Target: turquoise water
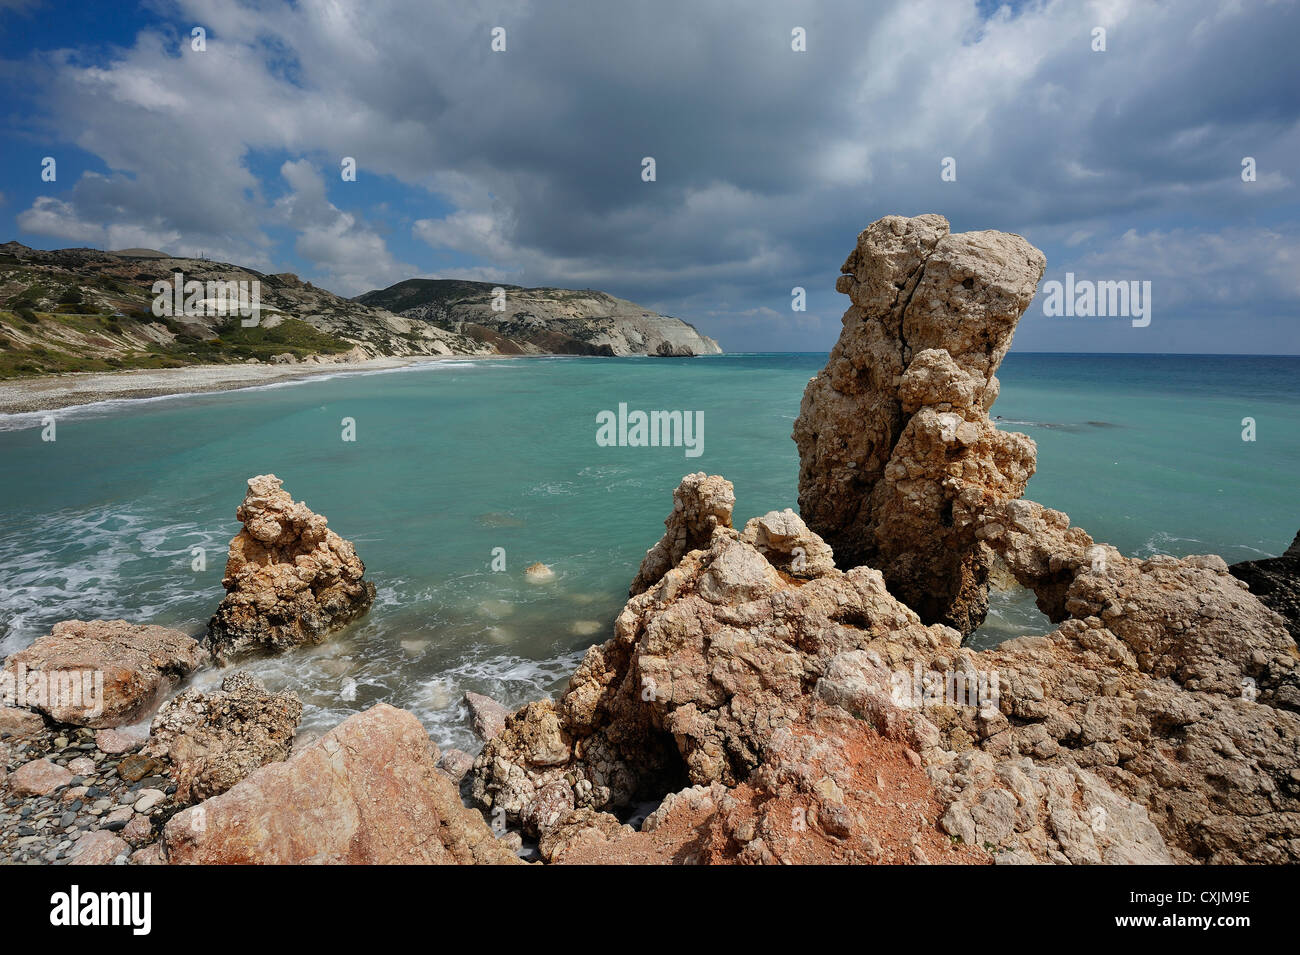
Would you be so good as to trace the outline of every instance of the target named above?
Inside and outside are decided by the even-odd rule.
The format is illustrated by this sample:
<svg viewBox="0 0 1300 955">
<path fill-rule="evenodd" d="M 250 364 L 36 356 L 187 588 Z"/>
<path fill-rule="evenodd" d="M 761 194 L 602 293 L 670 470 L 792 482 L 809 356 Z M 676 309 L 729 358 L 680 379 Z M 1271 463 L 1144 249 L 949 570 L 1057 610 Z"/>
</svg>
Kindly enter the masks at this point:
<svg viewBox="0 0 1300 955">
<path fill-rule="evenodd" d="M 412 709 L 443 745 L 474 746 L 459 700 L 468 688 L 517 704 L 562 687 L 584 648 L 605 638 L 643 553 L 659 538 L 675 484 L 690 471 L 722 473 L 736 484 L 738 521 L 796 503 L 797 457 L 789 435 L 805 382 L 824 364 L 825 355 L 736 355 L 696 360 L 547 358 L 435 363 L 389 373 L 355 374 L 221 394 L 107 404 L 59 413 L 56 442 L 42 442 L 38 416 L 0 416 L 0 654 L 22 648 L 60 619 L 121 616 L 199 631 L 220 599 L 224 557 L 247 476 L 271 471 L 358 547 L 379 595 L 367 619 L 318 648 L 249 664 L 270 686 L 295 689 L 306 702 L 304 725 L 317 730 L 380 699 Z M 1300 525 L 1294 478 L 1300 455 L 1300 359 L 1012 355 L 1004 363 L 995 415 L 1039 441 L 1039 467 L 1028 496 L 1066 511 L 1093 534 L 1132 554 L 1217 552 L 1232 561 L 1281 552 Z M 688 458 L 683 447 L 598 447 L 596 413 L 630 409 L 704 412 L 703 455 Z M 1042 625 L 1014 596 L 999 598 L 988 629 L 1019 633 Z M 555 568 L 554 581 L 530 585 L 522 570 L 536 560 Z M 1257 441 L 1241 441 L 1241 418 L 1256 418 Z M 492 572 L 493 548 L 505 548 L 506 572 Z M 356 442 L 341 440 L 345 416 L 356 421 Z M 192 570 L 195 547 L 206 553 L 206 569 Z"/>
</svg>

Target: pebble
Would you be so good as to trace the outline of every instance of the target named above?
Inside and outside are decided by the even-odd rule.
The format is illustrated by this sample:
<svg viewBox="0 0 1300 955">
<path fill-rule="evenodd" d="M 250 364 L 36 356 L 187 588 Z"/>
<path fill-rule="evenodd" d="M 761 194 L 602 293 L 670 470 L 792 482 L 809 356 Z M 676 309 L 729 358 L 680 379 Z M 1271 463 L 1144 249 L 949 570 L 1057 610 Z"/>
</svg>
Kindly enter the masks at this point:
<svg viewBox="0 0 1300 955">
<path fill-rule="evenodd" d="M 16 740 L 0 745 L 0 778 L 40 759 L 52 775 L 63 773 L 68 781 L 52 788 L 47 795 L 18 795 L 10 788 L 0 793 L 0 864 L 27 864 L 66 865 L 75 860 L 82 848 L 77 840 L 88 839 L 102 851 L 80 861 L 127 863 L 132 847 L 141 860 L 151 859 L 157 843 L 155 829 L 165 821 L 166 813 L 157 811 L 176 790 L 163 761 L 135 754 L 125 757 L 107 756 L 96 748 L 94 730 L 67 728 L 47 731 L 31 740 Z"/>
</svg>

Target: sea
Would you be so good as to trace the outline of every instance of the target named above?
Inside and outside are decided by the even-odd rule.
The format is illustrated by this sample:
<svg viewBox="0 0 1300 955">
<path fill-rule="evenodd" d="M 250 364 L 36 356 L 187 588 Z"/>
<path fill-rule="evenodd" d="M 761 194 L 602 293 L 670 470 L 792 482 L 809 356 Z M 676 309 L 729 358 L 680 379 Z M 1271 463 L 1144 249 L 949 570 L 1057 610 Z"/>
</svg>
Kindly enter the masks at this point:
<svg viewBox="0 0 1300 955">
<path fill-rule="evenodd" d="M 271 472 L 355 545 L 379 594 L 367 617 L 318 646 L 242 663 L 274 690 L 293 689 L 304 702 L 303 732 L 314 735 L 380 700 L 414 711 L 440 746 L 477 749 L 461 698 L 470 689 L 514 706 L 561 690 L 586 648 L 607 638 L 644 552 L 657 541 L 681 476 L 697 471 L 722 474 L 736 485 L 736 525 L 772 509 L 797 508 L 797 453 L 790 436 L 805 385 L 827 360 L 820 354 L 738 354 L 694 359 L 546 357 L 433 362 L 380 372 L 354 372 L 213 394 L 99 403 L 55 412 L 53 436 L 40 414 L 0 416 L 0 656 L 23 648 L 64 618 L 116 618 L 161 624 L 200 634 L 221 598 L 226 548 L 239 527 L 234 515 L 250 476 Z M 1218 553 L 1230 562 L 1279 554 L 1300 528 L 1300 357 L 1009 354 L 1000 369 L 1001 395 L 992 411 L 1002 428 L 1027 433 L 1038 443 L 1038 468 L 1025 496 L 1068 513 L 1075 523 L 1129 555 Z M 598 439 L 599 420 L 636 420 L 636 412 L 678 412 L 702 427 L 691 445 L 643 446 Z M 1028 594 L 997 592 L 976 646 L 1051 628 Z M 532 583 L 523 571 L 535 561 L 551 566 L 554 579 Z M 223 673 L 209 669 L 195 678 L 201 687 L 218 684 Z"/>
</svg>

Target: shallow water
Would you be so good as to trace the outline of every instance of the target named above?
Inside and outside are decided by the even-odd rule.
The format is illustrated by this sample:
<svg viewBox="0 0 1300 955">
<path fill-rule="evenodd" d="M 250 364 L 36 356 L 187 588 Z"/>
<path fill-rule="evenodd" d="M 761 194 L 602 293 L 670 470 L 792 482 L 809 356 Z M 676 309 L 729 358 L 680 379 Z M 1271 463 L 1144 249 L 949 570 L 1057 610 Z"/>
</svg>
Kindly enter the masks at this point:
<svg viewBox="0 0 1300 955">
<path fill-rule="evenodd" d="M 272 687 L 295 689 L 305 702 L 304 728 L 317 731 L 380 699 L 412 709 L 442 745 L 475 746 L 459 698 L 470 688 L 515 705 L 562 688 L 585 647 L 605 639 L 644 551 L 659 538 L 677 481 L 692 470 L 724 474 L 737 485 L 737 524 L 759 513 L 796 504 L 797 456 L 789 435 L 805 382 L 824 365 L 825 355 L 736 355 L 696 360 L 555 358 L 433 363 L 388 373 L 337 377 L 227 393 L 97 406 L 58 413 L 56 442 L 42 442 L 38 416 L 0 417 L 0 654 L 12 652 L 69 617 L 125 617 L 200 631 L 220 598 L 224 557 L 247 476 L 272 471 L 356 545 L 379 592 L 369 616 L 322 646 L 248 665 Z M 1131 554 L 1216 552 L 1231 562 L 1283 550 L 1300 524 L 1293 479 L 1300 456 L 1300 359 L 1012 355 L 1004 363 L 995 414 L 1039 442 L 1039 468 L 1027 496 L 1064 510 L 1093 534 Z M 704 411 L 704 453 L 688 458 L 683 447 L 598 447 L 595 415 L 622 402 L 630 409 Z M 997 595 L 985 638 L 1043 630 L 1043 620 L 1021 594 Z M 556 569 L 554 581 L 531 585 L 522 570 L 539 559 Z M 1256 418 L 1257 442 L 1240 440 L 1244 416 Z M 356 442 L 341 440 L 344 417 L 356 419 Z M 493 548 L 505 549 L 506 572 L 492 572 Z M 206 567 L 193 570 L 194 547 L 204 550 Z"/>
</svg>

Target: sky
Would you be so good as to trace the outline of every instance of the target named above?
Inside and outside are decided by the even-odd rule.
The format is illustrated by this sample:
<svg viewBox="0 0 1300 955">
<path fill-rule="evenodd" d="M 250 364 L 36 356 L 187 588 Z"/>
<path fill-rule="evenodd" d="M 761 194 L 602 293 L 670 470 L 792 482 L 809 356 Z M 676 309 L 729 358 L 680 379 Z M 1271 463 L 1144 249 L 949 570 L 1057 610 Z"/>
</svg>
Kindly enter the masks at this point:
<svg viewBox="0 0 1300 955">
<path fill-rule="evenodd" d="M 833 284 L 860 231 L 883 214 L 943 213 L 956 231 L 995 229 L 1022 234 L 1047 254 L 1045 280 L 1151 282 L 1150 319 L 1045 315 L 1043 290 L 1019 324 L 1016 351 L 1300 354 L 1300 2 L 1211 0 L 994 3 L 954 0 L 768 2 L 575 0 L 561 2 L 173 0 L 0 0 L 0 237 L 39 247 L 154 248 L 298 275 L 348 297 L 414 276 L 599 289 L 689 321 L 731 351 L 825 351 L 835 342 L 847 300 Z M 794 288 L 805 289 L 806 311 L 792 309 Z M 355 182 L 343 178 L 344 158 L 356 160 Z M 654 158 L 654 181 L 644 179 L 644 158 Z"/>
</svg>

